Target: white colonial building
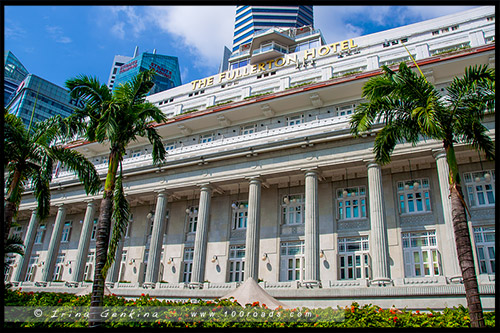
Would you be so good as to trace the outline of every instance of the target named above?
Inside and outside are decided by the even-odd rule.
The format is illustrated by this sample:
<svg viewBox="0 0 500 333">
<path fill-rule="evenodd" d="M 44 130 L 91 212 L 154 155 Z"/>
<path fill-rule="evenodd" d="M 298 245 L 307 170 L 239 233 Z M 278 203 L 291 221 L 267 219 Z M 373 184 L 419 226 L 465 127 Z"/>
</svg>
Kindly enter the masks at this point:
<svg viewBox="0 0 500 333">
<path fill-rule="evenodd" d="M 349 118 L 361 100 L 362 85 L 381 72 L 380 65 L 397 65 L 413 56 L 427 79 L 444 92 L 454 77 L 463 75 L 465 67 L 478 64 L 495 65 L 495 8 L 489 6 L 334 43 L 325 43 L 319 31 L 311 29 L 273 29 L 258 33 L 251 44 L 230 58 L 231 70 L 147 97 L 170 118 L 157 127 L 169 156 L 162 167 L 152 165 L 151 148 L 144 138 L 130 146 L 123 164 L 125 175 L 124 185 L 133 215 L 106 283 L 113 293 L 131 298 L 146 293 L 165 299 L 220 298 L 248 277 L 255 278 L 268 293 L 287 304 L 324 307 L 350 304 L 354 301 L 389 307 L 394 305 L 411 309 L 441 308 L 465 304 L 465 295 L 457 259 L 448 194 L 448 168 L 440 141 L 424 141 L 415 147 L 405 144 L 397 145 L 391 163 L 382 167 L 374 162 L 373 141 L 380 126 L 357 140 L 350 133 Z M 52 182 L 52 216 L 41 222 L 32 213 L 37 206 L 29 189 L 23 197 L 16 227 L 11 230 L 25 238 L 27 256 L 14 259 L 5 279 L 26 290 L 73 292 L 91 284 L 94 269 L 96 225 L 101 194 L 87 197 L 74 174 L 62 170 Z M 470 215 L 470 227 L 483 309 L 494 309 L 495 277 L 495 164 L 469 148 L 460 144 L 456 151 Z M 74 141 L 70 147 L 87 155 L 104 179 L 107 168 L 108 145 Z M 495 140 L 495 114 L 486 115 L 484 122 Z"/>
</svg>

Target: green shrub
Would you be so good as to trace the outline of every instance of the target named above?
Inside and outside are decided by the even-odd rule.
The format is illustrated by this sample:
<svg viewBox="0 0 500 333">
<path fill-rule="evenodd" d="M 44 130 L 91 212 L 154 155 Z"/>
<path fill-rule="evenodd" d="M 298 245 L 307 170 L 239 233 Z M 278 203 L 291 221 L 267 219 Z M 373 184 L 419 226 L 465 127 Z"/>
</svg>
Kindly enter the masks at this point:
<svg viewBox="0 0 500 333">
<path fill-rule="evenodd" d="M 282 327 L 286 328 L 299 327 L 346 327 L 350 328 L 373 327 L 432 327 L 436 328 L 461 327 L 470 327 L 470 321 L 467 309 L 462 306 L 444 309 L 442 312 L 429 310 L 424 312 L 396 309 L 383 309 L 378 306 L 370 304 L 361 306 L 354 301 L 350 307 L 340 308 L 314 308 L 282 309 L 270 310 L 256 302 L 242 307 L 232 299 L 226 300 L 205 301 L 200 299 L 183 302 L 160 300 L 145 293 L 136 299 L 130 300 L 114 295 L 104 296 L 104 306 L 117 309 L 126 307 L 138 314 L 143 313 L 146 308 L 157 307 L 167 314 L 154 320 L 137 320 L 131 321 L 126 318 L 113 319 L 104 323 L 102 327 L 148 327 L 152 328 L 181 327 L 210 327 L 214 328 L 227 327 L 252 327 L 257 328 Z M 4 297 L 5 307 L 20 306 L 63 306 L 67 309 L 90 306 L 90 295 L 78 296 L 68 293 L 28 292 L 6 289 Z M 87 318 L 82 318 L 77 321 L 71 322 L 56 322 L 49 320 L 37 323 L 29 322 L 5 322 L 3 327 L 35 327 L 39 328 L 74 327 L 87 327 Z M 223 312 L 233 311 L 237 313 L 252 313 L 256 317 L 248 316 L 239 321 L 232 321 L 224 316 Z M 495 312 L 484 312 L 485 322 L 488 327 L 495 327 Z M 193 317 L 193 312 L 209 309 L 215 315 L 210 318 L 198 315 Z M 269 317 L 269 312 L 273 312 L 273 316 Z"/>
</svg>

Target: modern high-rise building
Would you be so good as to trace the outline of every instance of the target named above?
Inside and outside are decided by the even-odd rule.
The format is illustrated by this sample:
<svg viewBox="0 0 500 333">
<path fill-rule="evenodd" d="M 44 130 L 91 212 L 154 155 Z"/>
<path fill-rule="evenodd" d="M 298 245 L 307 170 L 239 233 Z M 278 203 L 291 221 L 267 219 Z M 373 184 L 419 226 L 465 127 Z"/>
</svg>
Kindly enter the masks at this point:
<svg viewBox="0 0 500 333">
<path fill-rule="evenodd" d="M 131 80 L 137 73 L 151 69 L 155 70 L 156 74 L 153 80 L 155 84 L 148 95 L 153 94 L 173 88 L 182 84 L 181 81 L 178 58 L 171 56 L 157 54 L 155 49 L 152 54 L 145 52 L 138 55 L 121 65 L 117 70 L 113 85 L 113 91 L 121 84 L 123 84 Z"/>
<path fill-rule="evenodd" d="M 113 88 L 116 77 L 121 66 L 139 55 L 139 48 L 140 47 L 136 46 L 134 51 L 134 55 L 132 57 L 128 56 L 119 55 L 115 55 L 108 80 L 108 84 L 107 84 L 110 90 L 110 92 Z"/>
<path fill-rule="evenodd" d="M 27 128 L 31 122 L 35 122 L 42 121 L 56 115 L 60 115 L 66 117 L 73 113 L 75 106 L 82 107 L 84 103 L 70 97 L 69 91 L 34 74 L 28 74 L 25 79 L 21 82 L 8 103 L 5 109 L 9 109 L 9 113 L 14 114 L 22 119 Z"/>
<path fill-rule="evenodd" d="M 25 67 L 11 51 L 6 50 L 4 53 L 4 106 L 6 106 L 12 97 L 14 93 L 17 89 L 19 85 L 26 77 L 29 73 Z"/>
<path fill-rule="evenodd" d="M 374 159 L 374 141 L 383 124 L 378 124 L 358 138 L 351 135 L 350 119 L 364 99 L 363 88 L 368 79 L 382 75 L 382 64 L 396 71 L 402 61 L 414 68 L 416 63 L 425 77 L 444 98 L 455 77 L 462 77 L 466 68 L 478 65 L 495 66 L 495 6 L 485 6 L 368 35 L 320 43 L 320 34 L 311 27 L 271 28 L 254 37 L 250 51 L 231 56 L 230 63 L 237 67 L 146 97 L 169 118 L 165 123 L 155 125 L 167 152 L 166 163 L 156 167 L 152 161 L 152 145 L 144 138 L 130 144 L 122 162 L 125 191 L 132 216 L 105 283 L 112 293 L 129 298 L 138 297 L 143 293 L 166 300 L 222 297 L 250 277 L 272 296 L 292 307 L 342 307 L 356 303 L 424 310 L 467 305 L 458 257 L 449 196 L 449 170 L 442 141 L 425 139 L 415 145 L 400 143 L 394 148 L 392 162 L 380 166 Z M 31 191 L 24 192 L 13 233 L 24 237 L 25 257 L 11 257 L 4 278 L 26 291 L 52 291 L 77 293 L 91 286 L 96 259 L 96 231 L 102 194 L 87 196 L 80 181 L 71 171 L 63 170 L 53 179 L 50 217 L 40 222 L 36 214 L 36 202 Z M 465 144 L 457 143 L 455 151 L 465 200 L 470 212 L 467 216 L 482 306 L 486 311 L 495 310 L 495 248 L 496 218 L 495 163 Z M 96 142 L 67 142 L 66 147 L 80 152 L 93 162 L 104 180 L 108 167 L 109 146 Z M 495 143 L 495 110 L 482 118 L 487 134 Z"/>
<path fill-rule="evenodd" d="M 295 28 L 305 26 L 314 26 L 313 10 L 313 6 L 236 6 L 236 13 L 232 53 L 240 49 L 240 45 L 244 45 L 250 42 L 257 31 L 268 29 L 273 27 L 290 28 Z"/>
</svg>

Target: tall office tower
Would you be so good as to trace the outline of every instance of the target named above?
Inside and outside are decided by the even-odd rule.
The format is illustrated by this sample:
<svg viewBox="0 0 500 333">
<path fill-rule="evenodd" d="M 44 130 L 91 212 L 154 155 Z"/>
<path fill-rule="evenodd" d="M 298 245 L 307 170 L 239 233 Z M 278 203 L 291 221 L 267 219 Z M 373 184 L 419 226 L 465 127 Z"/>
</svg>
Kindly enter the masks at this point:
<svg viewBox="0 0 500 333">
<path fill-rule="evenodd" d="M 132 57 L 120 55 L 115 55 L 111 69 L 110 76 L 109 74 L 108 84 L 107 84 L 110 90 L 110 92 L 113 88 L 118 71 L 121 66 L 137 56 L 138 54 L 138 46 L 136 46 L 134 53 Z"/>
<path fill-rule="evenodd" d="M 16 91 L 21 82 L 24 80 L 29 73 L 23 65 L 11 51 L 5 51 L 4 54 L 4 107 L 6 106 Z"/>
<path fill-rule="evenodd" d="M 181 85 L 181 81 L 178 57 L 157 54 L 155 49 L 152 53 L 145 52 L 139 55 L 136 55 L 127 62 L 122 65 L 117 71 L 113 90 L 115 90 L 120 84 L 124 84 L 129 81 L 140 72 L 151 69 L 155 70 L 156 74 L 153 80 L 154 84 L 155 84 L 148 95 L 160 92 Z"/>
<path fill-rule="evenodd" d="M 68 90 L 46 80 L 33 74 L 28 74 L 24 80 L 22 81 L 6 106 L 10 113 L 15 115 L 21 118 L 27 128 L 31 122 L 36 122 L 45 120 L 55 115 L 60 115 L 63 117 L 67 117 L 72 114 L 75 106 L 83 107 L 83 101 L 71 98 Z"/>
<path fill-rule="evenodd" d="M 236 13 L 232 52 L 238 51 L 239 47 L 250 42 L 257 31 L 268 29 L 272 27 L 295 28 L 303 26 L 313 26 L 313 6 L 236 6 Z"/>
</svg>

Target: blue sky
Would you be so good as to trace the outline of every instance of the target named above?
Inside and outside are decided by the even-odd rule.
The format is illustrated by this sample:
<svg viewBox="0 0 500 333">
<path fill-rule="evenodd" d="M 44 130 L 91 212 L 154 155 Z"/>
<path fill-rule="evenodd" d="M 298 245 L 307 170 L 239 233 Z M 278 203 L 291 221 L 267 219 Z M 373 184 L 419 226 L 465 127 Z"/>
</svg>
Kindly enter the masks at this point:
<svg viewBox="0 0 500 333">
<path fill-rule="evenodd" d="M 136 45 L 141 52 L 156 49 L 157 53 L 179 57 L 182 84 L 216 74 L 224 46 L 231 48 L 234 22 L 235 6 L 159 6 L 18 6 L 4 5 L 4 48 L 14 53 L 30 72 L 61 86 L 67 79 L 82 74 L 95 76 L 103 83 L 107 83 L 114 55 L 132 56 Z M 321 30 L 327 42 L 334 42 L 454 13 L 476 7 L 470 6 L 314 6 L 315 27 Z"/>
</svg>

